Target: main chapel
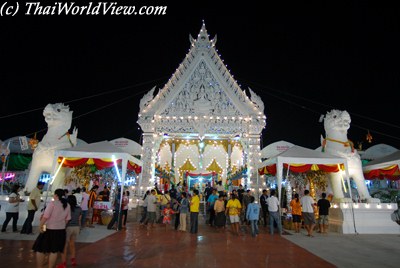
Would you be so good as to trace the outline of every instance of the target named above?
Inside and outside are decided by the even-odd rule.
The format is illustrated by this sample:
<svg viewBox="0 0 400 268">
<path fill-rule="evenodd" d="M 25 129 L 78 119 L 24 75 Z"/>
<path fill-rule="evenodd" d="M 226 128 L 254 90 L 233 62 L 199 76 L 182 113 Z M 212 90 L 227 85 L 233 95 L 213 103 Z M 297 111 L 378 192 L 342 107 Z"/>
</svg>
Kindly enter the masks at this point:
<svg viewBox="0 0 400 268">
<path fill-rule="evenodd" d="M 201 189 L 208 182 L 213 185 L 220 180 L 225 187 L 242 184 L 250 188 L 255 188 L 259 182 L 257 170 L 258 165 L 261 161 L 260 150 L 260 143 L 261 133 L 266 124 L 266 117 L 264 113 L 264 104 L 260 97 L 249 88 L 247 92 L 240 87 L 227 68 L 216 49 L 216 35 L 211 41 L 204 23 L 196 39 L 190 36 L 190 49 L 183 61 L 166 84 L 160 89 L 153 88 L 141 98 L 138 122 L 143 132 L 142 155 L 143 167 L 140 185 L 148 189 L 154 185 L 186 183 L 190 187 L 197 187 Z"/>
</svg>

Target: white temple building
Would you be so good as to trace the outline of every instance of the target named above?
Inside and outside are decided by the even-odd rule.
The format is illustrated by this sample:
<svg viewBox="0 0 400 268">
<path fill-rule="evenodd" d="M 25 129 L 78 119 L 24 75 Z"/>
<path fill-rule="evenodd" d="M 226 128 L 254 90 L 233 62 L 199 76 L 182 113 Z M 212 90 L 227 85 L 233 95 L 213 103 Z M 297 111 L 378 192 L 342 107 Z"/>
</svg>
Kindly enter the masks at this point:
<svg viewBox="0 0 400 268">
<path fill-rule="evenodd" d="M 166 178 L 175 184 L 186 181 L 189 187 L 196 186 L 202 187 L 206 181 L 213 183 L 221 180 L 225 186 L 242 184 L 253 189 L 258 181 L 257 166 L 260 161 L 260 139 L 261 133 L 266 124 L 266 117 L 264 113 L 264 105 L 261 99 L 249 88 L 249 98 L 231 74 L 223 62 L 216 49 L 216 36 L 210 41 L 204 22 L 196 39 L 190 36 L 190 49 L 183 61 L 169 80 L 154 96 L 155 87 L 148 92 L 140 101 L 140 110 L 138 122 L 143 132 L 142 156 L 143 164 L 142 178 L 140 185 L 146 188 L 153 187 L 154 183 L 164 183 Z"/>
</svg>

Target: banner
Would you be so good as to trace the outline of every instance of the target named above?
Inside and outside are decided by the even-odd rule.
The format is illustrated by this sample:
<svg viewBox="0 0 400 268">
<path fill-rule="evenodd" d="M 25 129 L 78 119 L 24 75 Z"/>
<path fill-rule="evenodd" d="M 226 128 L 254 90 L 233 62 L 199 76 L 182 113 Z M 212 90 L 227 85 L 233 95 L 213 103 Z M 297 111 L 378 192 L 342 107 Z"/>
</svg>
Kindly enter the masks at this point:
<svg viewBox="0 0 400 268">
<path fill-rule="evenodd" d="M 26 136 L 20 136 L 19 138 L 21 149 L 22 150 L 28 150 L 29 148 L 28 142 Z"/>
</svg>

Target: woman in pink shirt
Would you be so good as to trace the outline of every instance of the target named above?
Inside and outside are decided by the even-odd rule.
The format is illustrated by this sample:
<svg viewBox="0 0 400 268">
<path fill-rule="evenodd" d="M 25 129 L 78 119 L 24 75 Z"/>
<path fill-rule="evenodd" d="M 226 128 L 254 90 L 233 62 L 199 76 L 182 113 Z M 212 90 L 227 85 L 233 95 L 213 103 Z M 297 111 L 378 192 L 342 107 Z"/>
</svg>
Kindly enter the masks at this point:
<svg viewBox="0 0 400 268">
<path fill-rule="evenodd" d="M 35 242 L 32 249 L 36 254 L 37 267 L 42 267 L 45 259 L 45 254 L 49 252 L 48 267 L 54 267 L 57 259 L 58 253 L 63 253 L 66 237 L 66 225 L 71 218 L 71 210 L 66 198 L 64 196 L 64 189 L 57 189 L 54 193 L 54 200 L 48 204 L 40 221 L 40 233 Z"/>
</svg>

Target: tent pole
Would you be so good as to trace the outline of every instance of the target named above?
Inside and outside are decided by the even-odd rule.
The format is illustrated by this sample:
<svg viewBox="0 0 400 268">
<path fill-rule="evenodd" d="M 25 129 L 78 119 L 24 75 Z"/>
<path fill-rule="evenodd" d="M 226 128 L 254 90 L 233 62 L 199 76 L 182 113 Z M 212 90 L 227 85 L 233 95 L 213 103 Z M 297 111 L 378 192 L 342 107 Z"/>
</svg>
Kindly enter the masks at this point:
<svg viewBox="0 0 400 268">
<path fill-rule="evenodd" d="M 259 176 L 258 167 L 256 171 L 257 177 L 257 188 L 258 186 L 257 191 L 257 199 L 255 200 L 260 200 L 260 193 L 259 188 L 260 190 L 259 181 Z"/>
<path fill-rule="evenodd" d="M 59 169 L 61 169 L 62 166 L 65 160 L 64 156 L 63 159 L 61 163 L 59 165 L 57 169 L 58 156 L 59 157 L 58 153 L 55 153 L 55 155 L 53 159 L 52 168 L 52 172 L 50 178 L 47 185 L 46 196 L 44 202 L 44 207 L 48 206 L 47 205 L 47 201 L 49 190 L 51 187 L 54 181 L 56 176 L 57 176 Z"/>
<path fill-rule="evenodd" d="M 355 214 L 353 206 L 352 192 L 351 187 L 349 175 L 347 161 L 345 164 L 345 171 L 346 179 L 349 189 L 350 197 L 351 201 L 350 206 L 351 204 L 351 208 L 353 220 L 353 225 L 355 234 L 358 234 L 356 227 Z"/>
<path fill-rule="evenodd" d="M 121 184 L 120 197 L 119 208 L 119 212 L 117 226 L 117 230 L 120 230 L 119 227 L 121 223 L 119 222 L 122 221 L 122 203 L 124 187 L 125 180 L 127 167 L 127 159 L 123 158 L 122 161 L 122 169 Z"/>
</svg>

